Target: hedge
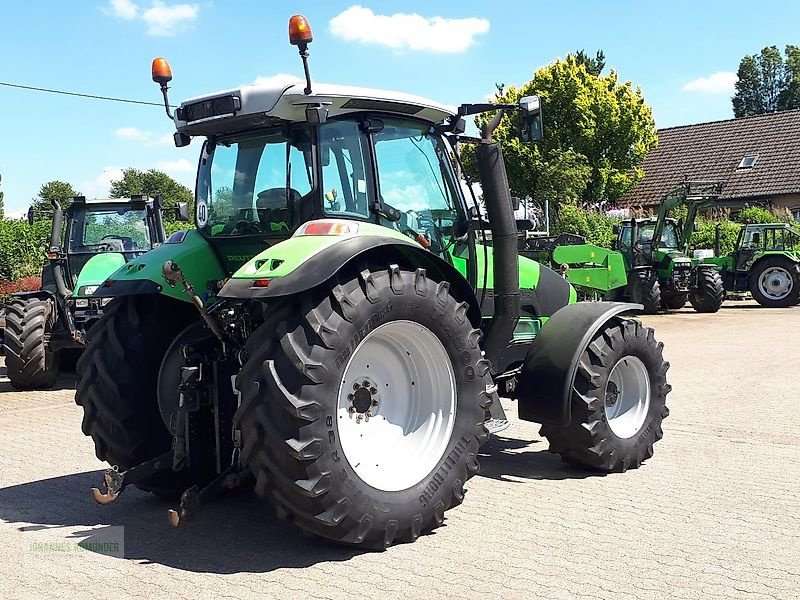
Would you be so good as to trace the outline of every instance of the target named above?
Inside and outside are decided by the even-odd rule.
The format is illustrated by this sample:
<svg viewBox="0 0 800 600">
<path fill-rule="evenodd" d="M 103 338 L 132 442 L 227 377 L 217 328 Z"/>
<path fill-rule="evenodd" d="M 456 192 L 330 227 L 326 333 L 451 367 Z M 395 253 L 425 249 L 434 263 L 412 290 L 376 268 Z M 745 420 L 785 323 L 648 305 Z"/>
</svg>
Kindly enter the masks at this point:
<svg viewBox="0 0 800 600">
<path fill-rule="evenodd" d="M 26 277 L 41 275 L 41 271 L 45 260 L 45 250 L 51 230 L 51 225 L 49 221 L 37 221 L 31 226 L 24 220 L 0 220 L 0 280 L 8 280 L 13 281 Z"/>
</svg>

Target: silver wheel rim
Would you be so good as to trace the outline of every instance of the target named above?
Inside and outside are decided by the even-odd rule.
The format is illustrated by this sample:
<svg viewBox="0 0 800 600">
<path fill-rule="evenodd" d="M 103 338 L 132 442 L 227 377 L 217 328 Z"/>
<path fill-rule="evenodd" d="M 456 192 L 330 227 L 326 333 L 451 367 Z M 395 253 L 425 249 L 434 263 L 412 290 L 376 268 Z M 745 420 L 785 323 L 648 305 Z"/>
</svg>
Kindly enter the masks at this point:
<svg viewBox="0 0 800 600">
<path fill-rule="evenodd" d="M 367 484 L 382 491 L 397 491 L 409 488 L 423 480 L 439 463 L 449 444 L 456 416 L 456 389 L 454 371 L 449 355 L 440 341 L 427 327 L 411 321 L 399 320 L 387 323 L 370 332 L 358 345 L 344 369 L 338 393 L 337 424 L 339 439 L 345 456 L 352 469 Z"/>
<path fill-rule="evenodd" d="M 760 292 L 766 297 L 772 300 L 781 300 L 787 297 L 791 293 L 794 286 L 794 282 L 790 273 L 785 268 L 774 266 L 766 269 L 761 275 L 758 283 Z"/>
<path fill-rule="evenodd" d="M 628 355 L 622 358 L 613 366 L 605 388 L 604 408 L 606 419 L 612 431 L 617 437 L 626 439 L 632 437 L 642 429 L 648 413 L 650 402 L 650 379 L 647 369 L 642 361 L 637 357 Z"/>
</svg>

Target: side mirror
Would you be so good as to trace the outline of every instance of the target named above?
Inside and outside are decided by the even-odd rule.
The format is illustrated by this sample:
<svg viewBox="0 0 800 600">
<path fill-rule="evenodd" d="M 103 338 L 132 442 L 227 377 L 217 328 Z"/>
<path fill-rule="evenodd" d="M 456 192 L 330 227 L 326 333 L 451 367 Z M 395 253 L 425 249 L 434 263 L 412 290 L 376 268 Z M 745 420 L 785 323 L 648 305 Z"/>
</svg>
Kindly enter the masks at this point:
<svg viewBox="0 0 800 600">
<path fill-rule="evenodd" d="M 34 222 L 34 209 L 32 205 L 28 210 L 27 213 L 27 221 L 30 226 L 32 226 Z"/>
<path fill-rule="evenodd" d="M 537 142 L 542 141 L 544 137 L 543 132 L 541 105 L 540 97 L 535 95 L 521 98 L 519 102 L 520 112 L 520 139 L 524 142 Z"/>
<path fill-rule="evenodd" d="M 520 199 L 519 197 L 512 196 L 510 197 L 511 201 L 511 206 L 513 211 L 515 211 L 519 210 L 521 204 Z"/>
<path fill-rule="evenodd" d="M 619 236 L 620 230 L 620 229 L 619 225 L 613 225 L 612 228 L 612 232 L 614 236 Z"/>
<path fill-rule="evenodd" d="M 188 203 L 184 202 L 177 202 L 174 208 L 176 215 L 176 219 L 183 222 L 187 222 L 190 220 L 189 213 Z"/>
</svg>

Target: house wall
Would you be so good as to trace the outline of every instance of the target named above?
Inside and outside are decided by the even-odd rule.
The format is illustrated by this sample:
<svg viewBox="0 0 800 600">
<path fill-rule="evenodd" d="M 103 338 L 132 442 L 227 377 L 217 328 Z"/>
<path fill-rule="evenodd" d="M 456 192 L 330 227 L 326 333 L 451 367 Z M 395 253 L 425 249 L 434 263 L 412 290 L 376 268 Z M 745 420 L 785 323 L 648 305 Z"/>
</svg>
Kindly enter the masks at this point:
<svg viewBox="0 0 800 600">
<path fill-rule="evenodd" d="M 785 208 L 791 211 L 797 221 L 800 221 L 800 194 L 788 194 L 786 195 L 778 196 L 773 199 L 772 204 L 773 208 Z"/>
</svg>

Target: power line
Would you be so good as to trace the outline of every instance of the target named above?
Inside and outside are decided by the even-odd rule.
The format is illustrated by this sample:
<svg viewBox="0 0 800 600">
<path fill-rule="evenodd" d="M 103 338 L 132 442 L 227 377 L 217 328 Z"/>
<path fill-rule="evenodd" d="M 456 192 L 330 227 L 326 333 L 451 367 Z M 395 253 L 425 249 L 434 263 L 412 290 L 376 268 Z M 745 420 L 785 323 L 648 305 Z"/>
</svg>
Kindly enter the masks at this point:
<svg viewBox="0 0 800 600">
<path fill-rule="evenodd" d="M 137 100 L 104 96 L 67 91 L 23 85 L 6 82 L 0 82 L 0 86 L 8 87 L 27 90 L 51 93 L 92 99 L 151 106 L 163 107 L 163 103 L 152 102 Z"/>
</svg>

